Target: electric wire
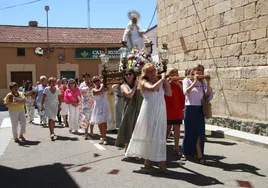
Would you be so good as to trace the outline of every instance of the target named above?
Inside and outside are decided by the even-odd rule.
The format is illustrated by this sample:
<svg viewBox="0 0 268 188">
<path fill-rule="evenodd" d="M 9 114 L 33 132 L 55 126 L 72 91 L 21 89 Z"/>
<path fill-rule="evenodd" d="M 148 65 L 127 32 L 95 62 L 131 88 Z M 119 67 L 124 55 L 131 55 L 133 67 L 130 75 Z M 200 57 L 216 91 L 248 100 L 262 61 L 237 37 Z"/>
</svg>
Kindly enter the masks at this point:
<svg viewBox="0 0 268 188">
<path fill-rule="evenodd" d="M 153 21 L 157 10 L 157 5 L 155 9 L 155 10 L 150 23 L 147 29 L 148 30 L 149 30 Z"/>
<path fill-rule="evenodd" d="M 30 4 L 36 3 L 41 1 L 43 0 L 34 0 L 36 1 L 32 1 L 20 4 L 10 6 L 2 8 L 0 8 L 0 10 L 4 10 L 18 7 L 23 6 Z"/>
</svg>

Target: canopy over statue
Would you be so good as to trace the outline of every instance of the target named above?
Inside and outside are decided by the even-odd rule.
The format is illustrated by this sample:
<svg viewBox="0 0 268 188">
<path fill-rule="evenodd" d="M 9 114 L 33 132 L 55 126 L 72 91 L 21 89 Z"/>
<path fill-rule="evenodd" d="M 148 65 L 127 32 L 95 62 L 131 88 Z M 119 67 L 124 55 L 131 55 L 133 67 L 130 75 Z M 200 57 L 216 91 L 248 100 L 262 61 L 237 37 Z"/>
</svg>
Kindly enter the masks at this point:
<svg viewBox="0 0 268 188">
<path fill-rule="evenodd" d="M 130 51 L 134 48 L 135 48 L 140 51 L 141 50 L 147 51 L 146 50 L 146 49 L 143 36 L 144 32 L 141 31 L 139 25 L 138 26 L 138 22 L 140 19 L 140 13 L 134 10 L 128 12 L 128 16 L 130 20 L 130 21 L 126 29 L 125 30 L 123 37 L 123 41 L 126 41 L 128 50 Z"/>
</svg>

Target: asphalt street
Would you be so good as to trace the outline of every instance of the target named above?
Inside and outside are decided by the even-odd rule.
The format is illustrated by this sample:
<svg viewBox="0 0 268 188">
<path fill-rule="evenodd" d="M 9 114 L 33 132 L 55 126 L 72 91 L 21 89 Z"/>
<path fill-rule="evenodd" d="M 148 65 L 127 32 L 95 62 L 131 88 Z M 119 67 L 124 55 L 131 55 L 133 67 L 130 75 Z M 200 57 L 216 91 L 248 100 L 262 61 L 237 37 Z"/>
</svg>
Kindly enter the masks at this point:
<svg viewBox="0 0 268 188">
<path fill-rule="evenodd" d="M 109 134 L 109 146 L 100 145 L 97 135 L 95 140 L 84 140 L 84 136 L 70 134 L 67 128 L 56 127 L 56 133 L 59 137 L 54 143 L 50 140 L 48 128 L 44 128 L 37 125 L 27 125 L 27 131 L 26 138 L 29 140 L 24 144 L 16 144 L 11 138 L 9 143 L 3 154 L 0 158 L 0 187 L 6 188 L 13 187 L 50 187 L 54 188 L 65 187 L 78 187 L 85 188 L 92 187 L 97 188 L 124 187 L 137 187 L 141 188 L 146 187 L 200 187 L 248 187 L 265 188 L 268 184 L 268 150 L 266 149 L 222 138 L 214 138 L 208 135 L 208 140 L 205 147 L 206 158 L 209 162 L 209 166 L 205 166 L 189 161 L 181 161 L 172 153 L 172 138 L 167 145 L 168 151 L 168 157 L 167 166 L 171 172 L 169 175 L 163 175 L 158 170 L 158 164 L 155 163 L 151 170 L 145 170 L 141 168 L 144 161 L 136 161 L 133 159 L 125 158 L 123 150 L 113 146 L 116 136 L 113 132 Z M 97 126 L 94 133 L 98 133 Z M 6 130 L 3 127 L 0 132 Z"/>
</svg>

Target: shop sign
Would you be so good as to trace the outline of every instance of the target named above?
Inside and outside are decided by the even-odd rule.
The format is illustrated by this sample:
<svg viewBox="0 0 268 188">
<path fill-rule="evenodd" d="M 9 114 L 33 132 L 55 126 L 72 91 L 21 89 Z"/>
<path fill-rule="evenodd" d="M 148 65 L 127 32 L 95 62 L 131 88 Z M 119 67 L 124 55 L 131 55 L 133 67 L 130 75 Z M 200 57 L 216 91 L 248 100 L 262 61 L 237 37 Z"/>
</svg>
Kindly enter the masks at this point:
<svg viewBox="0 0 268 188">
<path fill-rule="evenodd" d="M 76 59 L 95 59 L 99 58 L 99 56 L 103 53 L 105 49 L 103 48 L 77 48 L 75 54 Z M 108 48 L 107 50 L 108 54 L 110 57 L 110 59 L 115 59 L 120 58 L 120 53 L 119 48 Z"/>
</svg>

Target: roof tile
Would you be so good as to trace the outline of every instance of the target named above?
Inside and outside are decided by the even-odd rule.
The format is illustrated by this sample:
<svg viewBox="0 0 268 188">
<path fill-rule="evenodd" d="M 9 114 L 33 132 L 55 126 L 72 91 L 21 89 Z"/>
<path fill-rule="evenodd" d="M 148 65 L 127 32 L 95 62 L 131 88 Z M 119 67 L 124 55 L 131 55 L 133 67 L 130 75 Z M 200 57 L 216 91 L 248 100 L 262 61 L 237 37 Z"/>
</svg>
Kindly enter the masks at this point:
<svg viewBox="0 0 268 188">
<path fill-rule="evenodd" d="M 109 43 L 107 44 L 116 43 L 120 43 L 124 32 L 124 28 L 75 28 L 53 27 L 49 27 L 49 42 L 52 43 L 76 44 L 92 44 Z M 0 25 L 0 43 L 47 43 L 47 27 L 38 27 L 20 26 Z"/>
</svg>

